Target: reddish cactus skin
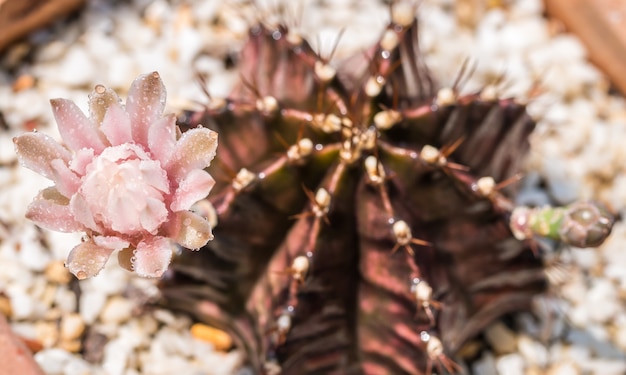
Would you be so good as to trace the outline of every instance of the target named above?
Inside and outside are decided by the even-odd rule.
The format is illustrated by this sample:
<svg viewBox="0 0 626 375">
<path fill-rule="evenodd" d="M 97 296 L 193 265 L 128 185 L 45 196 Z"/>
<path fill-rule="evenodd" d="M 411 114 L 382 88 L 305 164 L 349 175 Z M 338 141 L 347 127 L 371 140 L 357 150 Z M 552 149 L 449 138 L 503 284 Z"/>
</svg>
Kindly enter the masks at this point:
<svg viewBox="0 0 626 375">
<path fill-rule="evenodd" d="M 228 330 L 248 356 L 250 364 L 258 373 L 307 374 L 426 374 L 439 367 L 454 372 L 457 366 L 450 360 L 465 342 L 503 314 L 528 309 L 532 298 L 546 289 L 541 259 L 534 254 L 528 241 L 516 240 L 508 226 L 514 188 L 483 188 L 484 175 L 501 182 L 515 176 L 529 146 L 527 138 L 535 126 L 522 105 L 511 99 L 487 98 L 479 93 L 458 97 L 455 87 L 441 92 L 425 68 L 417 44 L 417 20 L 410 24 L 391 23 L 380 41 L 363 56 L 357 56 L 336 72 L 325 70 L 326 64 L 305 41 L 290 35 L 286 27 L 255 27 L 242 53 L 241 74 L 249 84 L 238 87 L 227 101 L 201 112 L 187 113 L 184 126 L 204 125 L 219 133 L 218 161 L 209 170 L 218 181 L 210 198 L 220 219 L 207 250 L 178 256 L 162 286 L 165 304 L 191 313 L 198 319 Z"/>
</svg>

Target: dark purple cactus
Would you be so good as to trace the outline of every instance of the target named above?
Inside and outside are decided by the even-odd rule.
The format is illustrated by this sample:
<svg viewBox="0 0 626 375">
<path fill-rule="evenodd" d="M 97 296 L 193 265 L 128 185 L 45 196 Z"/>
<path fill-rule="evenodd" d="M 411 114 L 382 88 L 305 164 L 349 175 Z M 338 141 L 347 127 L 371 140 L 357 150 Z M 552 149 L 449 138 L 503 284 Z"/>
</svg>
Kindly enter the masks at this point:
<svg viewBox="0 0 626 375">
<path fill-rule="evenodd" d="M 183 252 L 162 284 L 164 303 L 232 333 L 239 347 L 247 352 L 250 365 L 259 373 L 306 374 L 424 374 L 438 368 L 453 372 L 458 368 L 451 358 L 466 342 L 503 314 L 528 309 L 533 297 L 547 288 L 542 263 L 527 236 L 517 240 L 509 227 L 514 186 L 502 183 L 516 178 L 534 125 L 523 104 L 494 96 L 489 90 L 461 96 L 456 87 L 440 89 L 429 74 L 418 48 L 417 20 L 408 23 L 397 19 L 388 26 L 375 46 L 335 69 L 313 51 L 309 44 L 284 26 L 273 28 L 261 25 L 252 29 L 241 58 L 242 83 L 226 101 L 213 100 L 205 111 L 186 113 L 183 126 L 203 125 L 219 132 L 218 155 L 210 173 L 219 180 L 210 199 L 219 217 L 214 239 L 202 252 Z M 522 221 L 518 222 L 523 234 L 532 234 Z"/>
</svg>

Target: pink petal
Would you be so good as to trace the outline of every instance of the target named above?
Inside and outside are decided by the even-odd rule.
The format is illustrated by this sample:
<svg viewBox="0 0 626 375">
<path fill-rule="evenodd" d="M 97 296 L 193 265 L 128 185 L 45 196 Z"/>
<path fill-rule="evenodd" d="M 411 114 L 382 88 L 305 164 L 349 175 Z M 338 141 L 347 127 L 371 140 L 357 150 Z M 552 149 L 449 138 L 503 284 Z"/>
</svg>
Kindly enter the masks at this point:
<svg viewBox="0 0 626 375">
<path fill-rule="evenodd" d="M 115 102 L 110 104 L 103 118 L 102 124 L 100 128 L 112 146 L 121 145 L 119 144 L 127 143 L 132 141 L 131 126 L 130 118 L 123 108 L 118 102 Z"/>
<path fill-rule="evenodd" d="M 74 156 L 70 163 L 69 168 L 80 176 L 84 176 L 86 173 L 87 166 L 92 163 L 94 157 L 94 153 L 92 149 L 84 148 L 77 151 Z"/>
<path fill-rule="evenodd" d="M 95 244 L 101 247 L 113 250 L 120 250 L 129 247 L 130 243 L 127 241 L 118 237 L 112 236 L 95 236 L 92 238 Z"/>
<path fill-rule="evenodd" d="M 152 198 L 147 198 L 146 200 L 147 206 L 141 211 L 139 220 L 143 229 L 149 233 L 156 234 L 161 224 L 167 219 L 168 213 L 167 209 L 165 207 L 164 203 L 160 200 Z"/>
<path fill-rule="evenodd" d="M 94 89 L 89 96 L 89 110 L 90 118 L 96 125 L 101 126 L 108 110 L 111 105 L 117 104 L 121 109 L 121 101 L 118 95 L 113 90 L 102 85 L 96 85 Z"/>
<path fill-rule="evenodd" d="M 207 196 L 212 188 L 215 184 L 215 181 L 209 173 L 201 169 L 195 169 L 190 172 L 183 180 L 174 194 L 170 209 L 173 211 L 180 211 L 189 210 L 193 204 Z"/>
<path fill-rule="evenodd" d="M 69 200 L 58 192 L 54 187 L 50 187 L 39 192 L 38 196 L 34 200 L 27 208 L 26 217 L 34 222 L 41 227 L 56 231 L 65 232 L 74 232 L 83 230 L 84 228 L 80 223 L 75 220 L 70 210 L 69 204 Z"/>
<path fill-rule="evenodd" d="M 51 162 L 51 166 L 53 169 L 55 174 L 53 179 L 55 183 L 57 189 L 60 193 L 66 197 L 70 197 L 77 192 L 81 182 L 79 177 L 66 165 L 66 163 L 59 159 L 56 159 Z"/>
<path fill-rule="evenodd" d="M 57 123 L 59 131 L 63 140 L 70 149 L 74 150 L 78 150 L 82 148 L 92 148 L 96 153 L 100 153 L 106 146 L 104 139 L 104 135 L 100 132 L 95 124 L 87 118 L 74 102 L 66 99 L 51 99 L 53 113 Z"/>
<path fill-rule="evenodd" d="M 106 215 L 110 222 L 106 223 L 113 230 L 117 232 L 129 235 L 135 234 L 142 229 L 139 226 L 139 216 L 140 212 L 132 200 L 129 202 L 129 197 L 121 197 L 118 195 L 107 197 Z"/>
<path fill-rule="evenodd" d="M 93 215 L 89 207 L 89 205 L 82 195 L 76 194 L 71 197 L 69 205 L 72 214 L 75 220 L 79 222 L 88 228 L 94 231 L 98 232 L 102 232 L 102 228 L 94 221 Z"/>
<path fill-rule="evenodd" d="M 164 193 L 169 193 L 170 189 L 168 177 L 165 171 L 161 167 L 159 162 L 154 160 L 141 160 L 139 167 L 141 174 L 142 180 L 147 184 Z"/>
<path fill-rule="evenodd" d="M 174 213 L 174 217 L 167 228 L 169 237 L 176 241 L 180 245 L 189 249 L 198 249 L 204 246 L 209 240 L 213 239 L 213 237 L 210 225 L 208 221 L 196 214 L 189 211 L 180 211 Z"/>
<path fill-rule="evenodd" d="M 198 169 L 203 169 L 209 166 L 216 153 L 217 143 L 217 133 L 206 128 L 194 128 L 184 133 L 177 143 L 171 160 L 166 166 L 166 172 L 178 182 L 185 178 L 191 170 Z"/>
<path fill-rule="evenodd" d="M 165 107 L 166 93 L 165 87 L 158 73 L 154 72 L 148 74 L 142 75 L 135 79 L 130 88 L 126 103 L 126 111 L 129 115 L 131 123 L 132 134 L 133 138 L 136 143 L 148 148 L 148 135 L 150 126 L 161 118 Z"/>
<path fill-rule="evenodd" d="M 158 120 L 150 126 L 148 137 L 148 141 L 149 149 L 154 159 L 160 160 L 162 166 L 166 165 L 170 158 L 174 150 L 176 142 L 176 119 L 174 115 L 170 114 Z"/>
<path fill-rule="evenodd" d="M 146 277 L 160 277 L 168 267 L 172 257 L 173 246 L 169 239 L 162 237 L 153 237 L 139 243 L 131 259 L 133 269 L 139 276 Z"/>
<path fill-rule="evenodd" d="M 59 159 L 66 163 L 70 161 L 71 157 L 71 153 L 53 139 L 45 134 L 33 132 L 21 135 L 17 137 L 13 138 L 15 149 L 21 164 L 26 167 L 52 180 L 54 180 L 55 172 L 51 164 L 54 159 Z"/>
<path fill-rule="evenodd" d="M 66 264 L 70 271 L 72 273 L 80 280 L 97 275 L 102 270 L 113 251 L 112 249 L 99 246 L 89 240 L 80 244 L 72 249 L 68 257 Z"/>
</svg>

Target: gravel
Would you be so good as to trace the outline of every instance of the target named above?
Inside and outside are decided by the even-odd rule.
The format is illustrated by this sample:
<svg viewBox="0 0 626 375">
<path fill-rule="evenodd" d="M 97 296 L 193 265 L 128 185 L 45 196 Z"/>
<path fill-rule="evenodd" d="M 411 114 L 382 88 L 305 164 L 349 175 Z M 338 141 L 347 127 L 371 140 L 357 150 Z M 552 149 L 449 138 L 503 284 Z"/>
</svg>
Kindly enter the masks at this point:
<svg viewBox="0 0 626 375">
<path fill-rule="evenodd" d="M 79 17 L 35 34 L 28 42 L 15 47 L 2 58 L 0 73 L 0 110 L 7 125 L 0 125 L 0 312 L 8 313 L 15 332 L 44 346 L 34 357 L 47 374 L 235 374 L 243 359 L 239 351 L 222 352 L 193 335 L 191 319 L 162 309 L 145 310 L 133 295 L 148 300 L 158 293 L 153 280 L 139 279 L 111 263 L 98 277 L 77 283 L 62 264 L 79 235 L 48 232 L 23 219 L 26 206 L 48 181 L 16 164 L 11 137 L 35 128 L 59 138 L 47 101 L 60 96 L 74 100 L 86 111 L 88 93 L 99 82 L 123 93 L 135 76 L 157 69 L 167 86 L 170 112 L 205 100 L 195 77 L 195 71 L 207 75 L 211 94 L 225 97 L 238 75 L 224 62 L 240 48 L 256 9 L 247 2 L 136 0 L 127 2 L 91 0 Z M 477 67 L 463 90 L 473 91 L 504 75 L 506 80 L 495 88 L 499 96 L 513 95 L 529 103 L 529 111 L 538 120 L 520 201 L 567 203 L 582 197 L 600 200 L 622 215 L 626 213 L 626 104 L 622 96 L 608 95 L 609 84 L 602 74 L 586 61 L 586 50 L 574 36 L 557 32 L 558 26 L 542 17 L 543 4 L 540 0 L 488 1 L 452 0 L 422 0 L 419 8 L 422 24 L 421 44 L 436 77 L 445 85 L 451 85 L 463 61 L 468 58 Z M 480 340 L 472 343 L 477 359 L 470 364 L 471 373 L 483 375 L 586 374 L 626 374 L 626 226 L 619 221 L 610 240 L 598 250 L 555 248 L 548 264 L 552 282 L 549 295 L 537 298 L 536 318 L 524 312 L 505 322 L 495 322 Z M 322 53 L 329 53 L 340 28 L 347 27 L 334 58 L 339 61 L 376 40 L 388 17 L 385 5 L 376 1 L 343 0 L 332 2 L 309 2 L 301 33 L 310 36 L 320 35 Z M 538 82 L 542 93 L 530 93 Z M 556 277 L 563 270 L 566 277 Z"/>
</svg>

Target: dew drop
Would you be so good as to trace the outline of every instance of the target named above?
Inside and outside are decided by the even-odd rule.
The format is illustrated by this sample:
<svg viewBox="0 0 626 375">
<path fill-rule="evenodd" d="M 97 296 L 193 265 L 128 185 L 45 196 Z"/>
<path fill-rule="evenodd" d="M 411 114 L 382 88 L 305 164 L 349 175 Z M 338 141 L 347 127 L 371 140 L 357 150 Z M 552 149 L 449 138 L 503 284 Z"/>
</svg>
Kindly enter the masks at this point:
<svg viewBox="0 0 626 375">
<path fill-rule="evenodd" d="M 310 251 L 309 250 L 306 254 L 306 255 L 308 258 L 312 258 L 313 257 L 313 253 Z"/>
<path fill-rule="evenodd" d="M 272 37 L 274 40 L 278 40 L 282 37 L 282 33 L 279 31 L 277 30 L 272 33 Z"/>
<path fill-rule="evenodd" d="M 390 51 L 384 50 L 381 52 L 381 56 L 383 59 L 387 59 L 389 58 L 391 54 L 390 55 Z"/>
<path fill-rule="evenodd" d="M 323 145 L 318 143 L 318 144 L 315 145 L 315 149 L 318 151 L 321 151 L 323 149 Z"/>
<path fill-rule="evenodd" d="M 266 176 L 267 175 L 263 172 L 260 172 L 257 176 L 258 179 L 264 179 Z"/>
<path fill-rule="evenodd" d="M 390 218 L 387 220 L 388 224 L 393 224 L 395 223 L 395 219 L 394 218 Z"/>
<path fill-rule="evenodd" d="M 183 220 L 183 225 L 188 226 L 191 224 L 191 219 L 189 218 L 187 218 Z"/>
<path fill-rule="evenodd" d="M 424 331 L 423 331 L 421 332 L 420 333 L 420 337 L 423 342 L 428 342 L 430 339 L 430 334 L 428 332 Z"/>
<path fill-rule="evenodd" d="M 81 270 L 76 273 L 76 277 L 80 280 L 83 280 L 87 278 L 87 276 L 86 272 Z"/>
</svg>

